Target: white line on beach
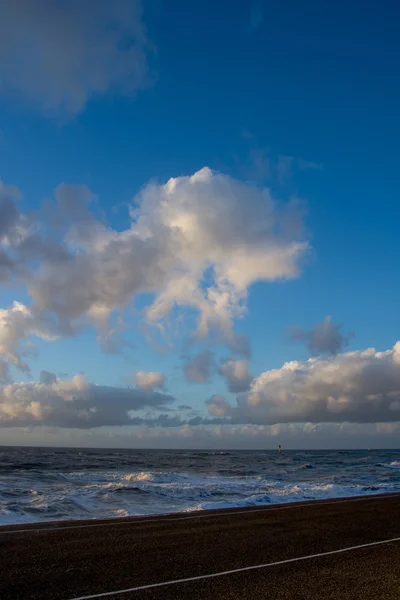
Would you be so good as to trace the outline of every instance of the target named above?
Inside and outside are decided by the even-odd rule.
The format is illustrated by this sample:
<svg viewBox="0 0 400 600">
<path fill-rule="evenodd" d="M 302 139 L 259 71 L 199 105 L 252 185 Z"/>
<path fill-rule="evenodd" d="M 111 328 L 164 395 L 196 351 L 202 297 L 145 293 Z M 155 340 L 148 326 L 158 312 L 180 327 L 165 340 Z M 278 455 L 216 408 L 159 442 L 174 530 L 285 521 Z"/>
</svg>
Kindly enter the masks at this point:
<svg viewBox="0 0 400 600">
<path fill-rule="evenodd" d="M 389 494 L 375 495 L 371 494 L 362 497 L 338 499 L 330 501 L 298 501 L 287 505 L 281 504 L 276 506 L 272 505 L 266 505 L 261 508 L 255 508 L 249 507 L 244 510 L 228 512 L 222 509 L 215 509 L 216 511 L 209 515 L 207 510 L 199 513 L 186 516 L 172 517 L 168 516 L 174 513 L 167 513 L 145 517 L 144 519 L 133 517 L 122 518 L 119 520 L 110 519 L 105 522 L 80 524 L 54 527 L 49 524 L 47 527 L 3 530 L 0 526 L 0 535 L 6 535 L 22 533 L 27 533 L 52 532 L 79 529 L 121 526 L 141 524 L 142 523 L 151 523 L 183 521 L 210 518 L 217 518 L 253 513 L 295 509 L 311 506 L 322 506 L 362 501 L 395 498 L 399 497 L 400 494 Z"/>
<path fill-rule="evenodd" d="M 224 576 L 259 569 L 263 569 L 271 567 L 323 557 L 371 547 L 400 541 L 400 537 L 373 542 L 331 551 L 294 558 L 263 564 L 244 567 L 232 570 L 224 571 L 192 577 L 145 585 L 96 594 L 76 597 L 69 600 L 88 600 L 133 592 L 183 583 L 196 581 Z"/>
</svg>

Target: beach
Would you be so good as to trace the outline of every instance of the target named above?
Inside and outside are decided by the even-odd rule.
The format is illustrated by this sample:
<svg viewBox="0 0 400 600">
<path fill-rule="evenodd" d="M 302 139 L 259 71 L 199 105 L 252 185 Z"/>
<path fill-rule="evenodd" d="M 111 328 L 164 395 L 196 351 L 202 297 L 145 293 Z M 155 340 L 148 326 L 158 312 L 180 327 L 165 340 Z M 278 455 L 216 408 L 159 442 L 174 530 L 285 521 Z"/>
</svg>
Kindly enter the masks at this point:
<svg viewBox="0 0 400 600">
<path fill-rule="evenodd" d="M 1 599 L 62 600 L 98 598 L 149 600 L 166 600 L 174 598 L 207 599 L 265 598 L 280 599 L 398 599 L 400 586 L 400 527 L 398 523 L 400 494 L 304 502 L 272 506 L 106 520 L 68 521 L 4 526 L 0 528 L 0 557 L 2 568 L 0 595 Z"/>
</svg>

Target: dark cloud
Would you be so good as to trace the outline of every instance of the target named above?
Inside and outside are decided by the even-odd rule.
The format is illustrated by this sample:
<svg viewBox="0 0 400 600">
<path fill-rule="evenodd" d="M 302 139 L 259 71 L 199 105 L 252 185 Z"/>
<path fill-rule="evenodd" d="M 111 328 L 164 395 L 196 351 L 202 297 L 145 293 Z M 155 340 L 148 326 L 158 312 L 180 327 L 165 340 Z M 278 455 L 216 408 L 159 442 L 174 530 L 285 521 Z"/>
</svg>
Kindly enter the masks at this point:
<svg viewBox="0 0 400 600">
<path fill-rule="evenodd" d="M 95 385 L 88 382 L 84 376 L 78 375 L 67 381 L 54 380 L 53 373 L 42 372 L 41 382 L 19 383 L 8 384 L 0 388 L 0 427 L 18 427 L 41 426 L 87 429 L 105 426 L 116 426 L 140 424 L 136 417 L 132 416 L 132 411 L 148 408 L 159 409 L 176 401 L 172 396 L 156 392 L 134 389 Z M 158 420 L 159 424 L 172 422 L 163 418 L 174 419 L 178 418 L 165 415 Z"/>
<path fill-rule="evenodd" d="M 40 373 L 40 383 L 47 384 L 52 384 L 57 382 L 57 377 L 54 373 L 42 370 Z"/>
<path fill-rule="evenodd" d="M 304 331 L 299 325 L 295 325 L 289 328 L 287 332 L 291 340 L 305 343 L 309 351 L 312 356 L 322 354 L 330 354 L 334 355 L 343 350 L 349 343 L 354 334 L 343 335 L 340 331 L 344 325 L 340 324 L 336 325 L 332 322 L 332 317 L 328 315 L 322 322 L 316 323 L 310 331 Z"/>
<path fill-rule="evenodd" d="M 230 415 L 232 408 L 224 396 L 218 395 L 212 395 L 206 402 L 210 414 L 216 417 L 225 417 Z"/>
<path fill-rule="evenodd" d="M 248 361 L 243 359 L 239 360 L 231 359 L 224 362 L 219 368 L 219 372 L 226 380 L 230 392 L 235 393 L 245 392 L 249 390 L 253 378 L 248 369 Z"/>
<path fill-rule="evenodd" d="M 93 95 L 104 94 L 110 90 L 131 94 L 147 86 L 150 82 L 148 62 L 148 56 L 151 49 L 142 21 L 141 1 L 137 0 L 93 0 L 60 2 L 52 0 L 14 0 L 10 2 L 0 2 L 0 77 L 2 92 L 16 93 L 34 102 L 46 111 L 72 115 L 79 113 Z"/>
<path fill-rule="evenodd" d="M 212 352 L 208 350 L 204 350 L 185 363 L 183 367 L 184 374 L 187 381 L 195 383 L 204 383 L 209 381 L 211 376 L 215 369 L 214 356 Z"/>
</svg>

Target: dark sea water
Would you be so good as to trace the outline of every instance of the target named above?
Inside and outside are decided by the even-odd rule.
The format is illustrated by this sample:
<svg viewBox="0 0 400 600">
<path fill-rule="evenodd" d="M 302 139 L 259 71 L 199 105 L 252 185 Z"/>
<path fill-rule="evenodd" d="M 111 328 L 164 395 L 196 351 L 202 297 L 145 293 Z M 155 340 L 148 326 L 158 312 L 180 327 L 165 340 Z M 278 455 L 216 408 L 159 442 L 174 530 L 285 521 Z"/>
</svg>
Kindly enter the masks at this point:
<svg viewBox="0 0 400 600">
<path fill-rule="evenodd" d="M 0 447 L 0 524 L 90 518 L 101 518 L 199 510 L 211 508 L 240 507 L 308 500 L 400 491 L 400 451 L 283 451 L 280 455 L 275 451 L 173 451 L 12 448 Z"/>
</svg>

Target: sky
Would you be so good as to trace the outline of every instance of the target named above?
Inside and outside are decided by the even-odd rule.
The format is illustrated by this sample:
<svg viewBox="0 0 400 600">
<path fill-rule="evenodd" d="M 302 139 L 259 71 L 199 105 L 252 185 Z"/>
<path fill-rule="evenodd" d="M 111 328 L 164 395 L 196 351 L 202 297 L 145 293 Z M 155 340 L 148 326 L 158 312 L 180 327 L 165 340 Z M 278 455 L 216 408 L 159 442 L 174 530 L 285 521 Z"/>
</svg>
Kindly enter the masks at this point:
<svg viewBox="0 0 400 600">
<path fill-rule="evenodd" d="M 400 387 L 399 250 L 400 10 L 393 2 L 335 3 L 253 0 L 186 2 L 179 0 L 68 0 L 0 0 L 0 445 L 159 448 L 273 448 L 321 448 L 400 447 Z"/>
</svg>

